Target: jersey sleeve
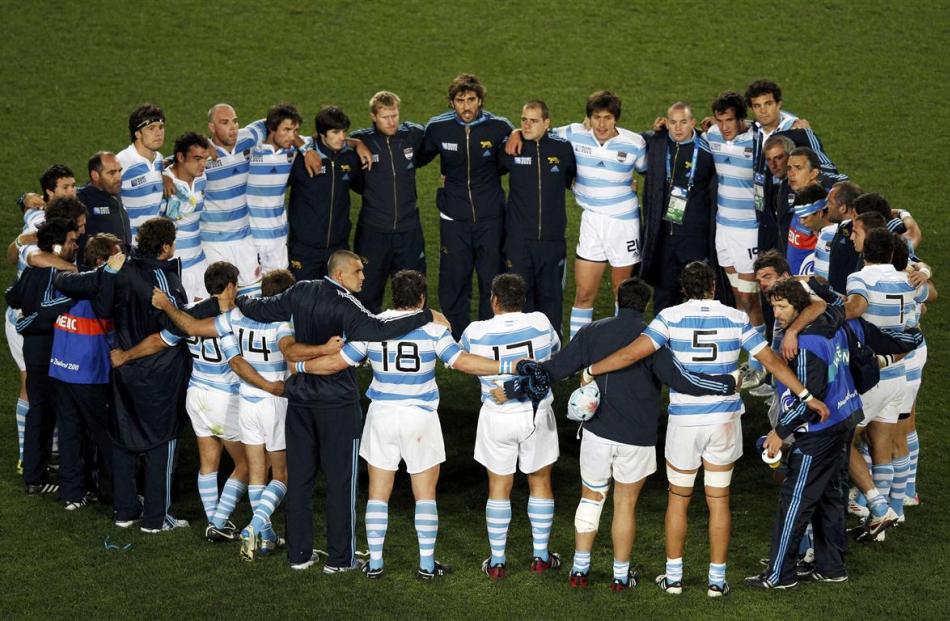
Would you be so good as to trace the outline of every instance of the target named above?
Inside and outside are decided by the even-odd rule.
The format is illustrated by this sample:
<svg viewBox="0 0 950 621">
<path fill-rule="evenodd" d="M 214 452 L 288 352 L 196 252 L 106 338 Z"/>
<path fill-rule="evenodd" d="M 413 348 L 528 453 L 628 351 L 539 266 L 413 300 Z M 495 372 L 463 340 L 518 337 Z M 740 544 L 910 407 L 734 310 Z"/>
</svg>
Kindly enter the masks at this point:
<svg viewBox="0 0 950 621">
<path fill-rule="evenodd" d="M 246 134 L 247 138 L 252 142 L 254 146 L 260 145 L 267 137 L 266 119 L 258 119 L 241 129 L 240 132 Z"/>
<path fill-rule="evenodd" d="M 551 130 L 550 129 L 551 133 L 566 140 L 570 140 L 571 132 L 571 125 L 564 125 L 566 126 L 557 127 Z"/>
<path fill-rule="evenodd" d="M 926 302 L 929 297 L 929 283 L 925 282 L 916 289 L 914 299 L 918 304 L 922 304 Z"/>
<path fill-rule="evenodd" d="M 636 147 L 636 157 L 634 161 L 634 167 L 637 172 L 641 173 L 645 173 L 647 169 L 647 151 L 645 143 Z"/>
<path fill-rule="evenodd" d="M 340 351 L 340 355 L 349 366 L 357 366 L 366 359 L 368 351 L 368 342 L 347 342 Z"/>
<path fill-rule="evenodd" d="M 169 347 L 173 347 L 177 345 L 181 341 L 183 337 L 177 335 L 167 329 L 164 329 L 159 332 L 160 337 Z"/>
<path fill-rule="evenodd" d="M 215 317 L 214 324 L 217 335 L 220 337 L 233 333 L 233 323 L 239 319 L 241 311 L 237 308 L 235 308 L 225 313 L 222 313 Z"/>
<path fill-rule="evenodd" d="M 661 311 L 661 314 L 654 318 L 644 330 L 642 334 L 646 336 L 653 342 L 655 349 L 659 349 L 668 343 L 670 339 L 669 327 Z"/>
<path fill-rule="evenodd" d="M 748 321 L 743 326 L 740 346 L 753 357 L 768 345 L 763 336 L 754 329 Z"/>
<path fill-rule="evenodd" d="M 848 276 L 846 286 L 846 292 L 848 296 L 853 295 L 858 295 L 869 301 L 870 300 L 867 285 L 859 274 L 852 274 Z"/>
<path fill-rule="evenodd" d="M 668 347 L 662 347 L 652 356 L 643 361 L 650 366 L 655 377 L 677 392 L 693 396 L 728 395 L 735 391 L 735 379 L 730 375 L 720 375 L 714 376 L 700 373 L 690 372 L 675 357 Z"/>
<path fill-rule="evenodd" d="M 441 326 L 442 330 L 437 339 L 435 345 L 437 354 L 446 366 L 452 367 L 456 360 L 463 352 L 459 345 L 455 342 L 447 328 Z"/>
<path fill-rule="evenodd" d="M 238 356 L 242 353 L 236 339 L 233 334 L 229 333 L 218 337 L 220 348 L 226 360 L 229 361 Z"/>
<path fill-rule="evenodd" d="M 294 331 L 292 325 L 288 322 L 281 322 L 278 326 L 277 330 L 276 337 L 278 344 L 284 337 L 294 337 Z"/>
</svg>

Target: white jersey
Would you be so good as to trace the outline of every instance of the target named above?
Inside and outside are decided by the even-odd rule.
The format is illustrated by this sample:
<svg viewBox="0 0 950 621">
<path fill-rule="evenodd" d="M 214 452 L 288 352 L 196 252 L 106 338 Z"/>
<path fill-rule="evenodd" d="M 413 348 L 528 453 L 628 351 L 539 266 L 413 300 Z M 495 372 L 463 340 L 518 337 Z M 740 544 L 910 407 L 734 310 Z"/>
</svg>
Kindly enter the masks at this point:
<svg viewBox="0 0 950 621">
<path fill-rule="evenodd" d="M 740 350 L 745 349 L 751 357 L 768 345 L 763 337 L 753 329 L 745 312 L 726 306 L 715 300 L 693 300 L 662 310 L 643 332 L 658 348 L 668 346 L 673 353 L 675 360 L 689 371 L 711 374 L 726 374 L 737 370 Z M 690 426 L 716 424 L 730 421 L 745 410 L 739 394 L 724 396 L 692 396 L 679 393 L 670 389 L 669 424 Z"/>
<path fill-rule="evenodd" d="M 583 209 L 622 220 L 639 220 L 638 196 L 632 187 L 633 173 L 646 171 L 646 143 L 639 134 L 617 127 L 618 135 L 601 145 L 591 131 L 578 122 L 552 130 L 556 135 L 569 141 L 575 154 L 577 174 L 573 189 L 576 201 Z"/>
<path fill-rule="evenodd" d="M 786 131 L 792 129 L 793 124 L 799 119 L 794 114 L 784 111 L 780 111 L 780 118 L 776 128 L 770 131 L 766 131 L 762 125 L 757 122 L 753 123 L 757 138 L 757 148 L 761 151 L 764 147 L 764 142 L 776 132 Z"/>
<path fill-rule="evenodd" d="M 540 312 L 523 313 L 519 312 L 510 312 L 497 315 L 488 320 L 472 322 L 463 333 L 460 344 L 463 350 L 480 356 L 497 360 L 514 362 L 523 358 L 529 358 L 539 362 L 547 361 L 560 347 L 559 337 L 544 314 Z M 514 374 L 479 376 L 482 402 L 497 411 L 519 412 L 531 407 L 530 401 L 510 400 L 500 406 L 491 399 L 490 391 L 500 383 L 514 378 Z M 549 408 L 553 398 L 550 390 L 541 404 Z"/>
<path fill-rule="evenodd" d="M 754 129 L 750 127 L 730 141 L 725 140 L 717 126 L 712 125 L 703 136 L 707 143 L 715 163 L 718 182 L 716 224 L 721 227 L 740 229 L 758 229 L 758 224 L 754 201 L 753 163 Z"/>
<path fill-rule="evenodd" d="M 215 318 L 215 326 L 219 336 L 233 334 L 240 355 L 265 379 L 272 382 L 286 379 L 289 373 L 287 363 L 279 347 L 279 341 L 283 338 L 294 334 L 289 322 L 264 323 L 255 321 L 244 315 L 237 307 L 230 311 Z M 240 391 L 241 396 L 253 400 L 273 395 L 245 382 L 241 382 Z"/>
<path fill-rule="evenodd" d="M 830 256 L 831 243 L 838 229 L 839 224 L 829 224 L 821 229 L 818 235 L 814 252 L 814 275 L 827 279 L 829 274 Z"/>
<path fill-rule="evenodd" d="M 161 201 L 160 214 L 172 220 L 176 226 L 175 257 L 180 259 L 183 271 L 205 262 L 205 255 L 201 247 L 200 230 L 200 221 L 205 204 L 206 177 L 203 175 L 194 179 L 190 185 L 177 178 L 170 166 L 163 174 L 174 181 L 175 194 Z"/>
<path fill-rule="evenodd" d="M 258 120 L 239 130 L 236 142 L 232 150 L 228 151 L 221 147 L 211 143 L 217 154 L 217 160 L 208 158 L 205 174 L 207 178 L 205 209 L 201 218 L 201 242 L 217 243 L 242 241 L 250 235 L 247 200 L 247 185 L 252 150 L 256 149 L 267 136 L 265 120 Z"/>
<path fill-rule="evenodd" d="M 285 191 L 292 166 L 298 151 L 293 145 L 287 149 L 275 149 L 273 145 L 262 143 L 252 149 L 246 189 L 250 229 L 255 242 L 262 243 L 278 240 L 285 241 L 288 233 L 288 225 L 285 204 Z M 305 139 L 312 144 L 312 138 Z"/>
<path fill-rule="evenodd" d="M 373 370 L 373 378 L 366 394 L 367 398 L 381 406 L 389 404 L 401 406 L 413 406 L 437 412 L 439 401 L 439 393 L 435 374 L 436 360 L 440 359 L 446 366 L 451 366 L 462 352 L 447 328 L 435 323 L 429 323 L 396 339 L 382 342 L 362 342 L 346 343 L 341 352 L 343 359 L 353 367 L 368 357 Z M 404 316 L 417 311 L 387 310 L 377 316 L 381 319 L 388 319 Z"/>
<path fill-rule="evenodd" d="M 163 183 L 162 179 L 163 163 L 161 154 L 156 152 L 153 160 L 149 161 L 138 153 L 134 145 L 130 145 L 125 149 L 119 152 L 116 156 L 122 167 L 121 180 L 121 201 L 129 216 L 132 245 L 138 245 L 135 240 L 139 226 L 147 220 L 158 215 L 163 194 Z"/>
<path fill-rule="evenodd" d="M 229 333 L 216 338 L 200 337 L 188 337 L 186 341 L 189 353 L 193 359 L 191 377 L 189 383 L 189 388 L 193 386 L 215 390 L 233 395 L 238 395 L 241 381 L 230 367 L 229 362 L 239 351 L 234 336 Z"/>
<path fill-rule="evenodd" d="M 847 295 L 858 295 L 867 300 L 867 308 L 863 314 L 864 319 L 886 332 L 900 333 L 919 324 L 920 307 L 929 296 L 929 287 L 926 283 L 915 289 L 909 282 L 906 272 L 899 272 L 890 264 L 875 264 L 866 266 L 848 277 L 846 291 Z M 881 369 L 881 381 L 905 377 L 905 365 L 903 360 Z"/>
</svg>

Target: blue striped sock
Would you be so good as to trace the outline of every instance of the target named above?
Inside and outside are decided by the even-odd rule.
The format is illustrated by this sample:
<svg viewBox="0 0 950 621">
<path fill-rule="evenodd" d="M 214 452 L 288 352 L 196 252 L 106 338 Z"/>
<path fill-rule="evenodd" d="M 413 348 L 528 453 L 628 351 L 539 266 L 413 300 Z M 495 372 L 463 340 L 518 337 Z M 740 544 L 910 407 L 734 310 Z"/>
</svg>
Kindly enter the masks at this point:
<svg viewBox="0 0 950 621">
<path fill-rule="evenodd" d="M 197 479 L 197 484 L 200 498 L 209 523 L 211 523 L 218 503 L 218 492 L 217 479 L 218 473 L 214 472 L 203 474 L 199 473 Z"/>
<path fill-rule="evenodd" d="M 256 512 L 262 494 L 266 486 L 264 485 L 258 485 L 248 485 L 248 495 L 252 513 Z"/>
<path fill-rule="evenodd" d="M 572 573 L 575 572 L 586 574 L 589 572 L 591 564 L 591 551 L 583 551 L 575 549 L 572 568 Z"/>
<path fill-rule="evenodd" d="M 212 518 L 212 523 L 219 528 L 224 527 L 234 509 L 244 494 L 247 489 L 247 484 L 237 479 L 229 478 L 226 483 L 223 489 L 214 514 Z"/>
<path fill-rule="evenodd" d="M 18 438 L 19 461 L 23 461 L 24 447 L 24 442 L 26 423 L 26 417 L 29 410 L 29 401 L 18 398 L 16 408 L 16 422 Z"/>
<path fill-rule="evenodd" d="M 574 307 L 571 308 L 569 323 L 570 336 L 571 340 L 582 327 L 592 322 L 593 318 L 593 308 L 585 309 Z"/>
<path fill-rule="evenodd" d="M 917 496 L 916 484 L 916 480 L 920 447 L 919 439 L 916 430 L 907 434 L 907 443 L 909 451 L 910 465 L 905 493 L 905 497 L 912 498 Z"/>
<path fill-rule="evenodd" d="M 750 369 L 751 368 L 757 371 L 764 371 L 764 366 L 758 360 L 751 356 L 750 355 L 748 363 L 749 362 Z M 753 329 L 764 339 L 766 336 L 766 324 L 761 324 L 753 327 Z"/>
<path fill-rule="evenodd" d="M 381 569 L 383 565 L 383 548 L 388 525 L 388 503 L 375 500 L 368 500 L 366 507 L 365 520 L 366 533 L 370 556 L 370 569 Z"/>
<path fill-rule="evenodd" d="M 287 490 L 286 484 L 278 480 L 272 480 L 262 491 L 258 499 L 251 523 L 251 527 L 257 532 L 264 532 L 269 526 L 272 515 L 283 499 Z"/>
<path fill-rule="evenodd" d="M 624 562 L 614 559 L 613 564 L 613 576 L 614 580 L 620 580 L 623 584 L 628 584 L 629 580 L 629 574 L 630 562 L 628 561 Z"/>
<path fill-rule="evenodd" d="M 889 497 L 894 475 L 894 466 L 892 462 L 885 464 L 876 464 L 872 466 L 872 475 L 874 484 L 876 488 L 885 499 Z"/>
<path fill-rule="evenodd" d="M 505 553 L 508 529 L 510 524 L 512 513 L 510 500 L 495 500 L 489 499 L 486 504 L 486 519 L 488 535 L 491 551 L 491 558 L 490 563 L 494 565 L 506 563 Z"/>
<path fill-rule="evenodd" d="M 903 506 L 905 497 L 907 479 L 910 468 L 910 459 L 907 454 L 894 460 L 893 464 L 894 470 L 894 474 L 893 483 L 890 492 L 890 506 L 899 516 L 904 514 Z"/>
<path fill-rule="evenodd" d="M 879 518 L 885 515 L 888 507 L 887 498 L 881 494 L 876 488 L 868 491 L 868 499 L 864 499 L 867 507 L 872 515 Z M 860 498 L 864 498 L 863 494 Z"/>
<path fill-rule="evenodd" d="M 532 530 L 533 546 L 533 555 L 546 562 L 549 558 L 548 545 L 553 522 L 554 510 L 554 499 L 548 499 L 529 496 L 528 505 L 528 515 Z"/>
<path fill-rule="evenodd" d="M 723 587 L 726 575 L 726 563 L 716 564 L 718 563 L 710 563 L 708 573 L 708 584 Z"/>
<path fill-rule="evenodd" d="M 415 503 L 415 526 L 419 548 L 420 568 L 430 572 L 435 570 L 434 552 L 438 530 L 438 517 L 437 504 L 435 500 L 420 500 Z"/>
<path fill-rule="evenodd" d="M 682 581 L 684 563 L 682 557 L 672 559 L 667 557 L 665 574 L 668 583 L 677 582 Z"/>
</svg>

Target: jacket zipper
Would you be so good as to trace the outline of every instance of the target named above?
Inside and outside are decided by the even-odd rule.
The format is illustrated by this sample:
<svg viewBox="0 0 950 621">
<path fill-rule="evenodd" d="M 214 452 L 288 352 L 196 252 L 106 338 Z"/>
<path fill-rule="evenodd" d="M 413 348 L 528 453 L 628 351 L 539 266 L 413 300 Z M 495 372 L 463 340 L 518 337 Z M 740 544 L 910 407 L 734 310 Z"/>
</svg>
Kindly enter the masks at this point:
<svg viewBox="0 0 950 621">
<path fill-rule="evenodd" d="M 398 218 L 398 210 L 397 187 L 395 166 L 389 137 L 387 135 L 386 139 L 386 143 L 389 154 L 393 179 L 393 188 L 394 210 L 393 230 L 396 230 Z"/>
<path fill-rule="evenodd" d="M 471 126 L 465 126 L 466 140 L 466 153 L 467 175 L 467 185 L 468 195 L 472 212 L 473 223 L 477 223 L 476 212 L 471 187 L 471 165 L 470 140 Z"/>
<path fill-rule="evenodd" d="M 326 247 L 330 247 L 330 240 L 332 228 L 334 206 L 335 200 L 335 160 L 331 158 L 331 188 L 328 230 Z"/>
<path fill-rule="evenodd" d="M 538 140 L 536 144 L 537 175 L 538 181 L 538 239 L 540 242 L 542 235 L 542 189 L 541 166 L 541 157 L 540 140 Z"/>
</svg>

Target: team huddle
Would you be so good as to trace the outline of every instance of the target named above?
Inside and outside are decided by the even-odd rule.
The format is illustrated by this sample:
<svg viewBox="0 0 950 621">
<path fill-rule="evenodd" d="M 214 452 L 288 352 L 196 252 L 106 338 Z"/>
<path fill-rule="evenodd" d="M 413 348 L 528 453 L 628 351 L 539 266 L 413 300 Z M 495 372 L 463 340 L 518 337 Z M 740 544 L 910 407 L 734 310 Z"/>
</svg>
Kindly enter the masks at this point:
<svg viewBox="0 0 950 621">
<path fill-rule="evenodd" d="M 24 227 L 7 251 L 19 274 L 7 292 L 6 337 L 22 378 L 16 410 L 21 471 L 28 494 L 56 494 L 67 511 L 80 510 L 94 499 L 113 505 L 115 526 L 156 534 L 190 525 L 171 512 L 171 489 L 184 412 L 198 441 L 198 490 L 210 541 L 237 541 L 246 562 L 285 547 L 292 570 L 321 563 L 326 574 L 360 570 L 369 579 L 382 578 L 390 498 L 400 462 L 411 476 L 421 580 L 441 579 L 453 569 L 435 558 L 438 529 L 437 483 L 446 452 L 438 415 L 437 363 L 478 378 L 482 394 L 473 454 L 489 478 L 485 518 L 490 555 L 481 568 L 492 581 L 506 578 L 512 488 L 517 470 L 527 475 L 533 573 L 559 570 L 563 558 L 548 547 L 556 508 L 550 473 L 560 453 L 552 385 L 580 373 L 566 416 L 580 424 L 580 496 L 574 516 L 575 550 L 567 581 L 573 589 L 589 586 L 594 543 L 609 490 L 614 489 L 612 591 L 626 591 L 642 580 L 632 558 L 638 496 L 654 471 L 664 386 L 670 387 L 664 455 L 668 492 L 665 571 L 654 580 L 666 594 L 682 593 L 688 508 L 700 467 L 709 518 L 708 597 L 729 595 L 730 479 L 743 450 L 741 389 L 768 401 L 771 431 L 758 442 L 781 490 L 769 551 L 762 573 L 743 580 L 748 587 L 789 590 L 801 581 L 844 582 L 847 538 L 874 543 L 905 519 L 904 508 L 918 503 L 916 401 L 928 352 L 919 323 L 936 294 L 929 267 L 918 258 L 921 232 L 912 216 L 839 172 L 808 122 L 782 110 L 782 89 L 767 79 L 715 97 L 710 116 L 697 122 L 689 103 L 676 102 L 643 134 L 621 128 L 621 99 L 607 90 L 589 96 L 583 122 L 552 128 L 549 109 L 539 98 L 523 104 L 519 128 L 484 109 L 485 87 L 475 75 L 461 73 L 448 87 L 449 110 L 422 126 L 400 120 L 400 97 L 383 90 L 369 100 L 371 126 L 350 133 L 350 118 L 334 105 L 318 110 L 313 137 L 300 136 L 301 116 L 293 105 L 279 104 L 243 128 L 230 104 L 208 110 L 208 134 L 181 133 L 169 158 L 162 157 L 166 119 L 158 105 L 139 105 L 128 118 L 130 145 L 116 154 L 98 150 L 88 161 L 89 183 L 79 189 L 68 166 L 53 164 L 41 176 L 42 193 L 20 196 Z M 439 225 L 438 311 L 429 308 L 423 235 L 415 172 L 438 157 L 442 181 L 435 198 Z M 576 288 L 562 344 L 568 190 L 582 210 L 574 263 Z M 367 463 L 369 486 L 364 518 L 368 558 L 357 552 L 356 506 L 359 457 Z M 318 468 L 325 472 L 326 551 L 314 548 L 313 494 Z M 616 313 L 594 321 L 594 304 L 608 264 Z M 372 370 L 364 417 L 355 369 L 364 363 Z M 242 526 L 230 519 L 246 496 L 253 518 Z M 351 252 L 351 193 L 362 198 Z M 287 530 L 280 537 L 271 518 L 283 503 Z M 225 451 L 235 466 L 219 487 L 219 467 Z M 478 277 L 478 317 L 470 317 L 473 274 Z M 389 282 L 393 307 L 381 308 Z M 862 522 L 847 530 L 849 512 Z"/>
</svg>

